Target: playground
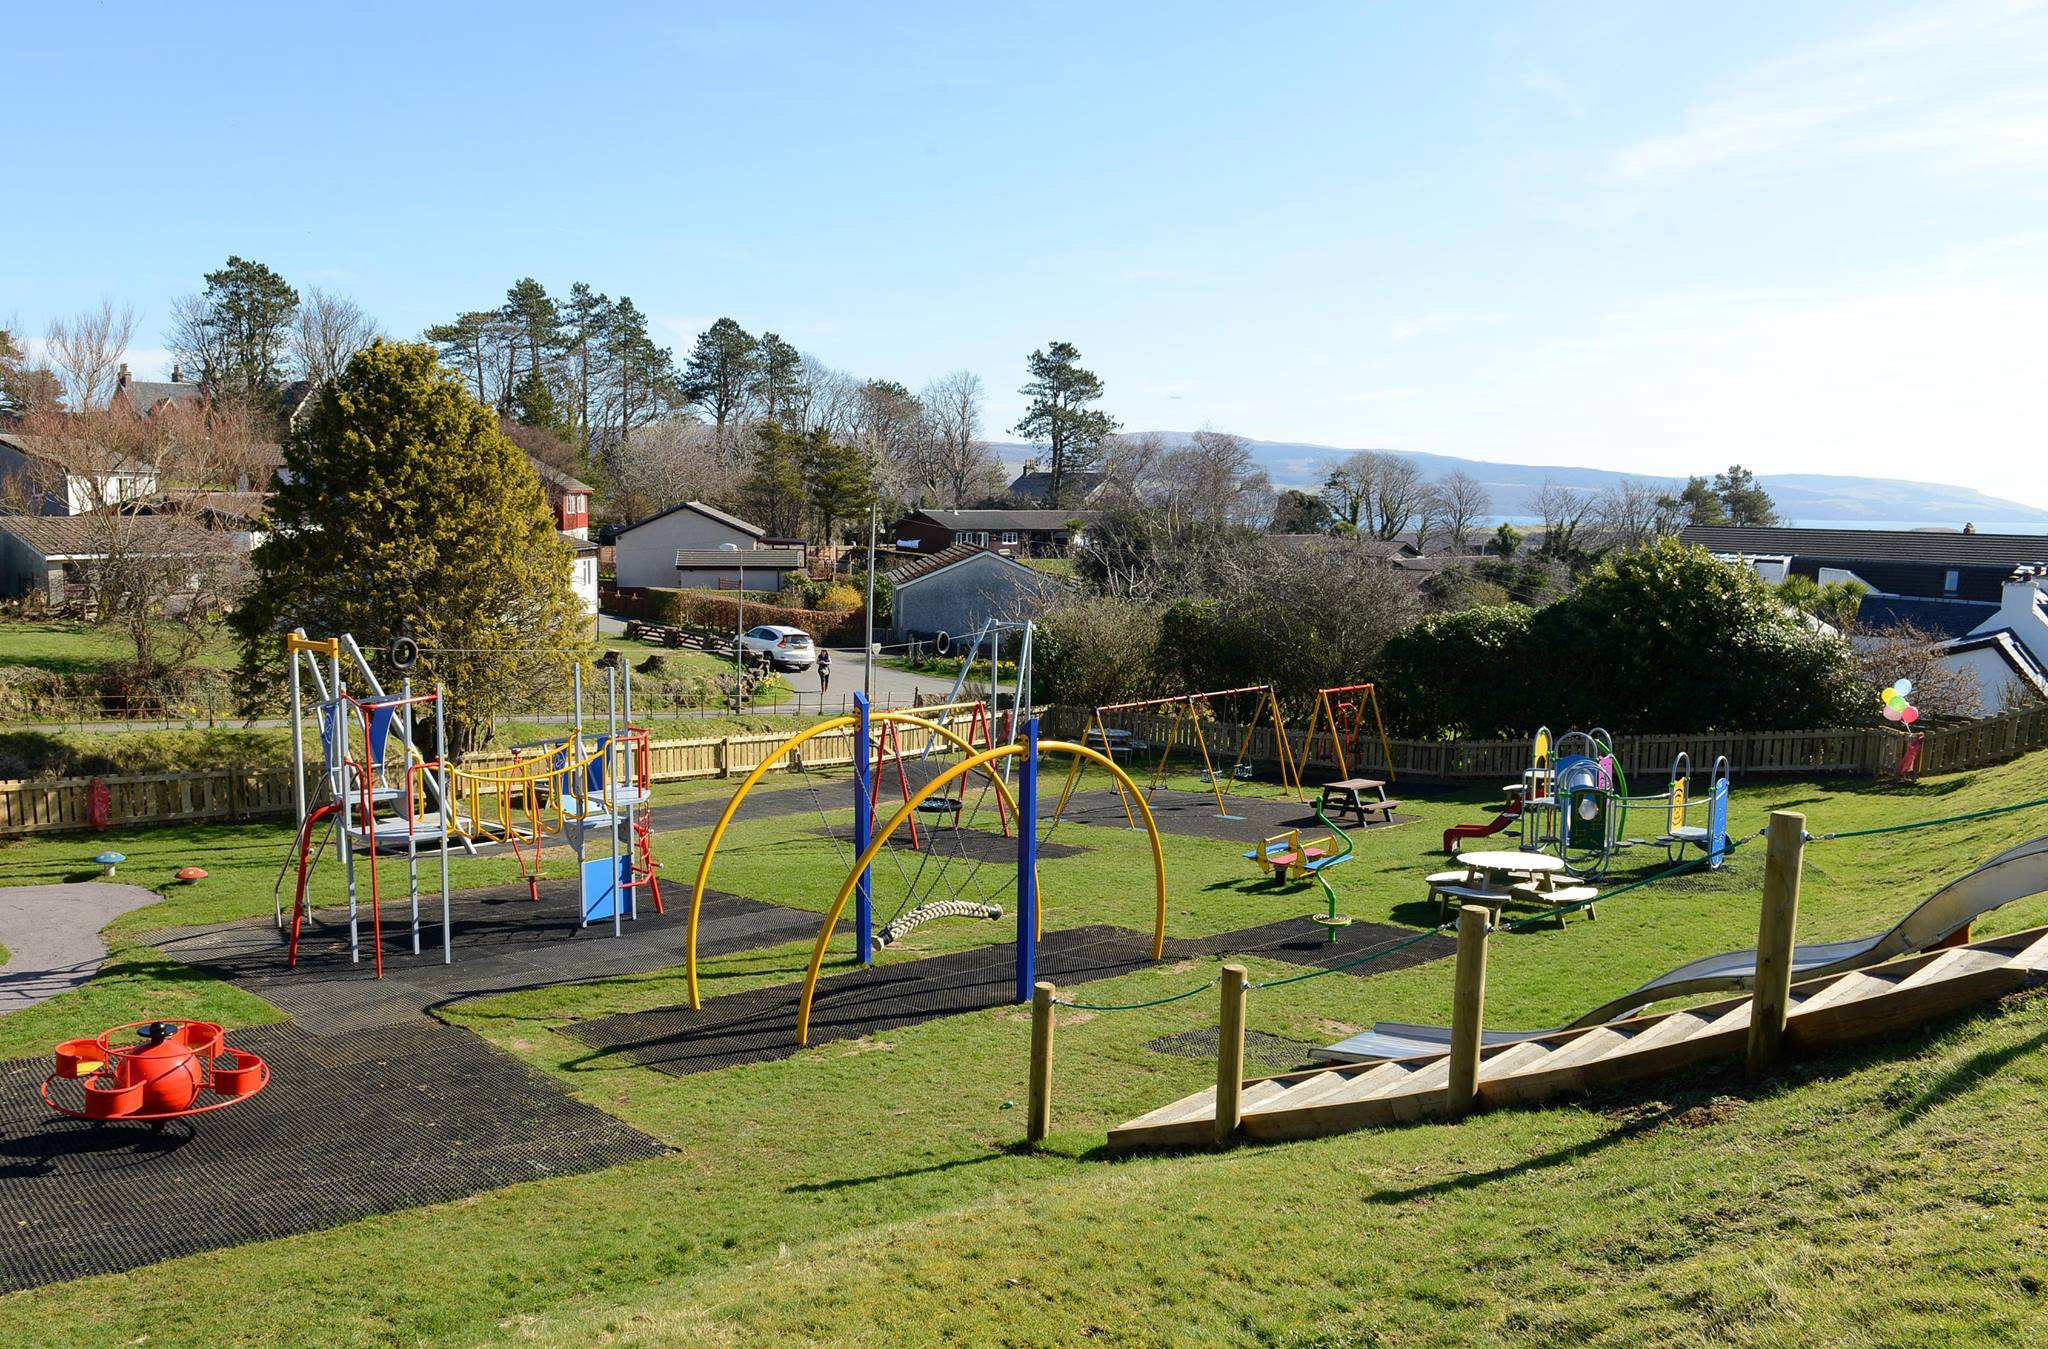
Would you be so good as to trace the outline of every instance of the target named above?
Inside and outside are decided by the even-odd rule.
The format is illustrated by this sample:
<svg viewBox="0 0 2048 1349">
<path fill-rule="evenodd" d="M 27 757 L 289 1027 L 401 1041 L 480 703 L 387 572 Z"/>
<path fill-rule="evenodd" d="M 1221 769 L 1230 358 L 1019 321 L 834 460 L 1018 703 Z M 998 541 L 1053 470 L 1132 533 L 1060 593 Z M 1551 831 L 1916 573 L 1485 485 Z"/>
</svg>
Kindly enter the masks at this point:
<svg viewBox="0 0 2048 1349">
<path fill-rule="evenodd" d="M 1280 1146 L 1116 1157 L 1110 1131 L 1213 1080 L 1223 966 L 1248 970 L 1251 1072 L 1282 1072 L 1380 1024 L 1449 1025 L 1454 944 L 1426 878 L 1446 870 L 1444 832 L 1502 814 L 1505 787 L 1383 782 L 1394 808 L 1361 821 L 1320 810 L 1323 781 L 1378 780 L 1355 753 L 1282 768 L 1235 741 L 1196 753 L 1190 729 L 1100 718 L 1100 761 L 1048 748 L 1033 792 L 1006 725 L 967 706 L 950 743 L 906 719 L 873 738 L 871 774 L 834 751 L 860 728 L 824 730 L 735 798 L 743 779 L 648 785 L 638 800 L 582 796 L 644 819 L 665 901 L 586 920 L 593 875 L 565 830 L 525 857 L 509 835 L 447 850 L 449 942 L 441 944 L 440 845 L 357 857 L 357 941 L 336 856 L 313 869 L 299 966 L 285 964 L 274 882 L 296 836 L 291 820 L 46 836 L 0 845 L 10 884 L 69 884 L 102 848 L 123 853 L 119 878 L 161 898 L 110 918 L 98 975 L 0 1019 L 6 1075 L 0 1216 L 24 1236 L 0 1297 L 0 1338 L 25 1343 L 60 1322 L 85 1342 L 686 1341 L 929 1342 L 1025 1335 L 1035 1342 L 1391 1338 L 1428 1341 L 1687 1338 L 1707 1315 L 1727 1338 L 2024 1337 L 2048 1280 L 2038 1220 L 2048 1009 L 2018 996 L 1746 1078 L 1735 1062 L 1461 1121 L 1366 1129 Z M 1700 957 L 1755 945 L 1769 814 L 1797 809 L 1808 825 L 1798 941 L 1866 939 L 2000 851 L 2048 832 L 2048 754 L 1907 784 L 1787 775 L 1733 780 L 1720 867 L 1656 842 L 1673 823 L 1668 781 L 1644 782 L 1597 871 L 1597 918 L 1507 903 L 1488 942 L 1487 1025 L 1553 1028 Z M 235 1108 L 164 1129 L 50 1122 L 32 1092 L 51 1044 L 148 1015 L 216 1022 L 271 1063 L 273 1085 Z M 1018 982 L 1059 985 L 1050 1135 L 1026 1148 L 1031 1022 Z M 2048 893 L 1979 914 L 1977 940 L 2048 923 Z M 1248 861 L 1274 839 L 1303 856 L 1327 835 L 1323 881 Z M 234 1289 L 232 1324 L 185 1290 L 201 1279 Z M 1517 820 L 1470 849 L 1541 847 Z M 798 1045 L 801 989 L 817 973 L 808 1047 Z M 413 872 L 423 875 L 420 951 L 410 944 Z M 372 878 L 382 897 L 383 940 L 368 951 Z M 1711 764 L 1689 771 L 1691 800 L 1712 799 Z M 856 861 L 874 848 L 864 919 Z M 169 880 L 198 858 L 205 882 Z"/>
</svg>

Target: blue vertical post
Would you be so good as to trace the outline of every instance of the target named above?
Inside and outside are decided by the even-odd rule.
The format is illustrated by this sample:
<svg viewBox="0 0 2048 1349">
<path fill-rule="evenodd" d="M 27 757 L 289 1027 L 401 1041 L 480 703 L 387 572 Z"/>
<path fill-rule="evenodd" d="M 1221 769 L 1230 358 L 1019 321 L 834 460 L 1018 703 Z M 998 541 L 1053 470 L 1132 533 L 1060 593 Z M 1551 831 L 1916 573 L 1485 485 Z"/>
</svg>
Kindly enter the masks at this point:
<svg viewBox="0 0 2048 1349">
<path fill-rule="evenodd" d="M 854 696 L 857 718 L 854 740 L 854 753 L 856 794 L 853 845 L 856 857 L 865 852 L 872 840 L 873 828 L 871 781 L 871 729 L 869 700 L 864 693 L 856 692 Z M 871 869 L 863 869 L 856 886 L 855 920 L 858 957 L 865 967 L 873 964 L 873 911 Z"/>
<path fill-rule="evenodd" d="M 1022 1003 L 1031 1001 L 1035 979 L 1035 943 L 1037 919 L 1036 864 L 1036 830 L 1038 811 L 1038 769 L 1039 721 L 1034 717 L 1026 721 L 1022 767 L 1018 779 L 1018 836 L 1016 1001 Z"/>
</svg>

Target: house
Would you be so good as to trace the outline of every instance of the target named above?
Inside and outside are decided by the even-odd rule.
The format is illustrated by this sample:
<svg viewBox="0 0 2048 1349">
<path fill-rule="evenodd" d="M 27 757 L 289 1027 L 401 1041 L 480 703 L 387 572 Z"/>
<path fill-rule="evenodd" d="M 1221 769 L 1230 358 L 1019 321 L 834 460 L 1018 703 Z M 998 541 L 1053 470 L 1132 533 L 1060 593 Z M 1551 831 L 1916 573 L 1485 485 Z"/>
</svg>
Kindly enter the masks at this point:
<svg viewBox="0 0 2048 1349">
<path fill-rule="evenodd" d="M 73 515 L 152 496 L 158 491 L 158 473 L 155 465 L 131 461 L 115 451 L 103 451 L 66 437 L 9 432 L 0 435 L 0 481 L 16 509 L 43 515 Z"/>
<path fill-rule="evenodd" d="M 892 629 L 898 639 L 929 636 L 941 632 L 957 635 L 977 630 L 986 619 L 1021 619 L 1039 611 L 1063 586 L 1058 578 L 1025 565 L 1000 552 L 960 542 L 887 571 L 892 588 Z"/>
<path fill-rule="evenodd" d="M 781 544 L 760 527 L 698 501 L 686 501 L 610 533 L 616 582 L 619 587 L 737 588 L 743 577 L 746 589 L 778 589 L 785 574 L 806 569 L 802 544 Z"/>
<path fill-rule="evenodd" d="M 2048 535 L 1983 534 L 1975 532 L 1802 529 L 1777 527 L 1695 526 L 1681 531 L 1681 541 L 1702 546 L 1723 562 L 1752 569 L 1773 585 L 1794 574 L 1825 584 L 1853 579 L 1868 588 L 1856 615 L 1863 630 L 1910 623 L 1935 637 L 1934 651 L 1947 664 L 1971 670 L 1986 704 L 1995 707 L 2010 683 L 2048 698 L 2048 599 L 2040 589 L 2048 573 Z"/>
<path fill-rule="evenodd" d="M 594 619 L 600 613 L 599 582 L 599 546 L 588 538 L 563 530 L 560 534 L 565 544 L 569 546 L 574 556 L 571 568 L 572 587 L 578 596 L 586 613 Z"/>
<path fill-rule="evenodd" d="M 169 382 L 132 380 L 128 365 L 124 362 L 119 365 L 112 405 L 144 418 L 153 417 L 168 410 L 178 412 L 198 412 L 204 409 L 204 397 L 200 384 L 182 381 L 180 367 L 174 364 Z"/>
<path fill-rule="evenodd" d="M 0 515 L 0 589 L 12 598 L 39 594 L 50 605 L 80 604 L 90 599 L 93 574 L 119 548 L 125 557 L 193 557 L 196 562 L 202 552 L 238 550 L 230 538 L 216 531 L 194 531 L 171 520 L 152 516 L 96 515 Z"/>
<path fill-rule="evenodd" d="M 1051 473 L 1037 469 L 1036 460 L 1027 460 L 1018 476 L 1009 484 L 1008 491 L 1011 498 L 1020 504 L 1031 504 L 1043 507 L 1051 498 Z M 1063 495 L 1069 504 L 1087 505 L 1099 496 L 1107 480 L 1107 475 L 1099 471 L 1086 470 L 1064 474 Z"/>
<path fill-rule="evenodd" d="M 566 471 L 552 465 L 528 452 L 527 457 L 539 478 L 550 507 L 556 518 L 557 528 L 566 535 L 580 541 L 589 541 L 589 507 L 592 488 Z"/>
<path fill-rule="evenodd" d="M 971 544 L 1011 556 L 1055 556 L 1065 554 L 1076 540 L 1075 523 L 1087 524 L 1095 518 L 1095 513 L 1040 509 L 990 509 L 982 510 L 918 510 L 898 520 L 891 528 L 896 547 L 934 555 L 958 543 Z"/>
</svg>

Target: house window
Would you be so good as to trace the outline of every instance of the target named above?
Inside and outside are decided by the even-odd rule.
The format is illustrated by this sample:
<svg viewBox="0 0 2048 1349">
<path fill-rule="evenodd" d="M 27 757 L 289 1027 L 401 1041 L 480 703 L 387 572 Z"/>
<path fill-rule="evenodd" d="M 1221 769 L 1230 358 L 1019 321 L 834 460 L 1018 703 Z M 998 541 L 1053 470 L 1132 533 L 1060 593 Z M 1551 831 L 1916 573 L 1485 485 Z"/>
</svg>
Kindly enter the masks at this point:
<svg viewBox="0 0 2048 1349">
<path fill-rule="evenodd" d="M 1959 571 L 1955 569 L 1949 569 L 1945 571 L 1944 582 L 1944 595 L 1954 595 L 1959 587 Z"/>
<path fill-rule="evenodd" d="M 1017 531 L 1003 531 L 1001 535 L 1001 542 L 1005 545 L 1016 545 L 1019 541 L 1019 535 Z"/>
</svg>

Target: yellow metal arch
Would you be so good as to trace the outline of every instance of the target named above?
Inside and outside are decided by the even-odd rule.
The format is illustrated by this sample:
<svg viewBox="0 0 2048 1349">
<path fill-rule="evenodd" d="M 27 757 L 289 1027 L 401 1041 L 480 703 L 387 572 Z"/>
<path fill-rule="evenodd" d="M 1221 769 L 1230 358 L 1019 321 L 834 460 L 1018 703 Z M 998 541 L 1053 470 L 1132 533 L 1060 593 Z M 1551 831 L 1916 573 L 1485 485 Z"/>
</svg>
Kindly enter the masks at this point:
<svg viewBox="0 0 2048 1349">
<path fill-rule="evenodd" d="M 892 835 L 913 813 L 919 804 L 952 781 L 1003 758 L 1023 754 L 1026 746 L 1009 744 L 978 753 L 942 773 L 915 793 L 893 816 L 854 863 L 827 914 L 814 945 L 802 991 L 797 1024 L 797 1044 L 807 1045 L 813 997 L 830 937 L 861 876 Z M 1041 741 L 1039 753 L 1064 753 L 1104 765 L 1137 802 L 1149 837 L 1155 872 L 1156 909 L 1153 960 L 1163 956 L 1167 893 L 1162 842 L 1150 809 L 1132 779 L 1106 755 L 1073 742 Z"/>
<path fill-rule="evenodd" d="M 858 715 L 844 715 L 818 723 L 779 745 L 748 774 L 725 807 L 708 840 L 692 892 L 687 925 L 686 958 L 688 999 L 693 1010 L 701 1010 L 697 964 L 699 922 L 702 902 L 715 854 L 744 797 L 784 756 L 815 737 L 857 725 Z M 950 729 L 925 717 L 907 711 L 871 713 L 870 722 L 894 722 L 934 732 L 971 756 L 981 752 L 976 746 Z M 999 775 L 991 774 L 1001 801 L 1015 814 L 1016 800 Z M 944 710 L 926 707 L 923 711 Z"/>
</svg>

